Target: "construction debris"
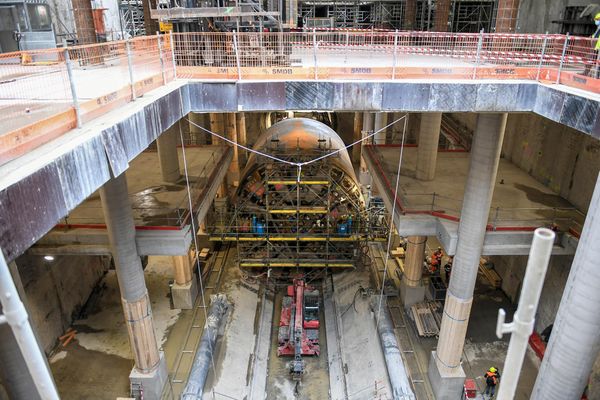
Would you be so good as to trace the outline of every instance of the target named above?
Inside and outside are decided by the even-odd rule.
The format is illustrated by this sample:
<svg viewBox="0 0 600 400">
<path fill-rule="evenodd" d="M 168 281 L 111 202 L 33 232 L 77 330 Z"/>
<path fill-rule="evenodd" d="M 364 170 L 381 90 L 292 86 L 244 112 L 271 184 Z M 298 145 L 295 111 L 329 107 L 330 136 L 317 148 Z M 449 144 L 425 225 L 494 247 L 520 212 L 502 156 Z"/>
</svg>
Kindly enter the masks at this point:
<svg viewBox="0 0 600 400">
<path fill-rule="evenodd" d="M 59 342 L 61 342 L 62 347 L 66 347 L 75 337 L 77 333 L 77 330 L 76 330 L 71 327 L 65 332 L 66 333 L 58 338 Z"/>
<path fill-rule="evenodd" d="M 496 288 L 500 288 L 502 284 L 502 279 L 499 275 L 495 270 L 493 264 L 487 262 L 486 258 L 480 258 L 479 270 L 485 277 L 489 282 L 492 287 Z"/>
</svg>

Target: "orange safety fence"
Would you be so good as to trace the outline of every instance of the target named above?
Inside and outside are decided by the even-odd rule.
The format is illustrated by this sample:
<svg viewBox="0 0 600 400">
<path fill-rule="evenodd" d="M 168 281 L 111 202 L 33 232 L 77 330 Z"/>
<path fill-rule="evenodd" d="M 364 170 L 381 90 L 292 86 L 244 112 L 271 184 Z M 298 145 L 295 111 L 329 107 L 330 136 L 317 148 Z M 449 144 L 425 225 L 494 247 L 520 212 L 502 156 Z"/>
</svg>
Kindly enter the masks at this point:
<svg viewBox="0 0 600 400">
<path fill-rule="evenodd" d="M 140 37 L 125 41 L 117 41 L 64 48 L 28 51 L 0 54 L 0 165 L 5 163 L 81 124 L 91 120 L 177 78 L 212 80 L 299 80 L 374 79 L 397 80 L 408 79 L 465 80 L 515 79 L 565 85 L 594 93 L 600 93 L 600 62 L 594 39 L 561 35 L 415 32 L 400 32 L 376 30 L 316 30 L 312 31 L 278 32 L 179 33 Z"/>
</svg>

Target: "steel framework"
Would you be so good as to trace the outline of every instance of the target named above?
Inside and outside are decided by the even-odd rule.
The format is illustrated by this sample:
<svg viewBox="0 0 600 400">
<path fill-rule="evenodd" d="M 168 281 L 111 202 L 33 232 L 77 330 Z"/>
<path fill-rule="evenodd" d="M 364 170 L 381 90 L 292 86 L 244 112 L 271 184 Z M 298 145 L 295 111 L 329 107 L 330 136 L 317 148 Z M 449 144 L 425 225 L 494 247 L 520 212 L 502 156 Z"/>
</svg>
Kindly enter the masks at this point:
<svg viewBox="0 0 600 400">
<path fill-rule="evenodd" d="M 334 154 L 319 161 L 303 166 L 300 173 L 297 166 L 279 162 L 260 155 L 238 189 L 235 200 L 225 215 L 217 216 L 217 223 L 210 228 L 211 240 L 236 241 L 238 246 L 238 259 L 240 268 L 342 268 L 358 266 L 362 260 L 367 240 L 385 239 L 385 219 L 370 214 L 366 208 L 354 176 L 340 167 L 339 155 Z M 324 156 L 336 150 L 326 139 L 319 139 L 314 148 L 283 149 L 277 139 L 272 139 L 266 149 L 268 154 L 293 163 L 300 163 Z M 373 208 L 380 215 L 385 210 Z"/>
</svg>

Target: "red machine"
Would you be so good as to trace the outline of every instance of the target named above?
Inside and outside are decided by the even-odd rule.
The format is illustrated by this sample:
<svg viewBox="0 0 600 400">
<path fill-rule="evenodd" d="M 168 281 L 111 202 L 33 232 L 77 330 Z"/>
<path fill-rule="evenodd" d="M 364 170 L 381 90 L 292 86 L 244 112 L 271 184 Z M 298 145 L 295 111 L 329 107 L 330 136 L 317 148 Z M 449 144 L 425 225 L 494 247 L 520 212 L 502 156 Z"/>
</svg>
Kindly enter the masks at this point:
<svg viewBox="0 0 600 400">
<path fill-rule="evenodd" d="M 301 379 L 305 366 L 301 356 L 318 356 L 320 352 L 319 341 L 319 291 L 305 284 L 304 279 L 294 279 L 294 284 L 287 287 L 287 295 L 283 298 L 278 337 L 278 356 L 293 356 L 294 360 L 290 362 L 290 373 L 296 381 Z"/>
</svg>

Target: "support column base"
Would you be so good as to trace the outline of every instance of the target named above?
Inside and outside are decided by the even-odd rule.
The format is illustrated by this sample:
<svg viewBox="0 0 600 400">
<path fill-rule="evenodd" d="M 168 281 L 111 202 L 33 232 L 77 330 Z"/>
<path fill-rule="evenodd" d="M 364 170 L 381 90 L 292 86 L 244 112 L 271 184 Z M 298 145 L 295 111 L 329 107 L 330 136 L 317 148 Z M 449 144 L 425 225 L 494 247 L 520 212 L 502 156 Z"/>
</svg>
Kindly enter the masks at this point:
<svg viewBox="0 0 600 400">
<path fill-rule="evenodd" d="M 163 390 L 168 378 L 168 374 L 165 357 L 163 352 L 160 352 L 159 357 L 159 362 L 156 368 L 150 372 L 141 372 L 134 367 L 129 376 L 130 382 L 136 385 L 141 385 L 143 392 L 143 396 L 144 400 L 161 400 Z"/>
<path fill-rule="evenodd" d="M 362 171 L 360 172 L 359 173 L 359 183 L 364 186 L 368 186 L 372 185 L 372 178 L 371 174 L 367 171 Z"/>
<path fill-rule="evenodd" d="M 432 350 L 428 368 L 428 375 L 436 400 L 453 400 L 460 399 L 462 395 L 466 376 L 462 367 L 460 366 L 450 374 L 442 371 L 438 368 L 436 352 Z"/>
<path fill-rule="evenodd" d="M 400 294 L 401 300 L 405 308 L 408 308 L 414 304 L 421 302 L 425 299 L 425 286 L 417 286 L 415 287 L 411 286 L 407 286 L 405 282 L 401 280 L 400 289 Z"/>
<path fill-rule="evenodd" d="M 179 309 L 193 309 L 193 308 L 198 292 L 197 280 L 195 279 L 195 275 L 193 275 L 191 280 L 189 283 L 181 285 L 176 283 L 174 283 L 171 289 L 171 292 L 173 303 L 174 308 Z"/>
</svg>

